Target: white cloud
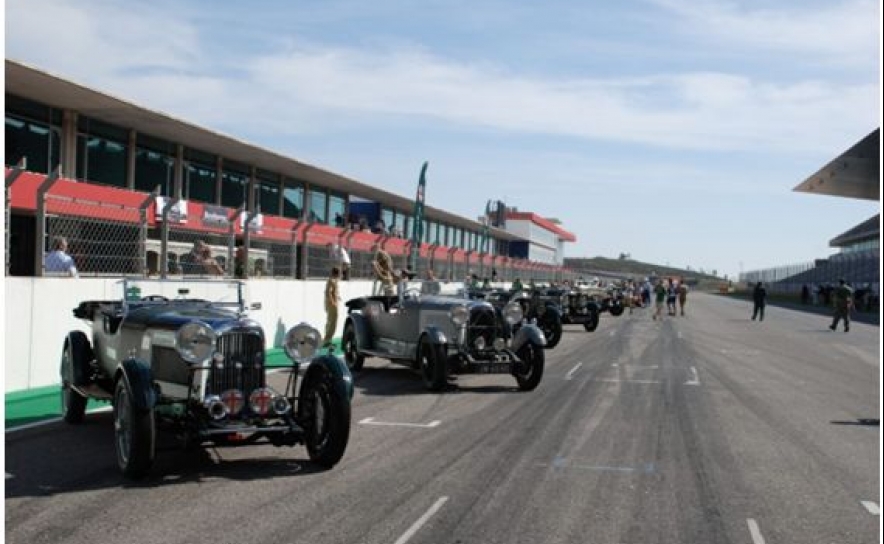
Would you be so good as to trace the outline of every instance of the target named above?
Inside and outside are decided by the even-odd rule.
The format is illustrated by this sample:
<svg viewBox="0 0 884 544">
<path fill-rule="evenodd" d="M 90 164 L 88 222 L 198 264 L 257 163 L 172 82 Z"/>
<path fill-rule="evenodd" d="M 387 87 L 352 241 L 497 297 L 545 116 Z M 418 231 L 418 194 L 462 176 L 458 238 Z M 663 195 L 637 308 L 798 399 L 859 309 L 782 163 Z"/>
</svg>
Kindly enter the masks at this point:
<svg viewBox="0 0 884 544">
<path fill-rule="evenodd" d="M 392 116 L 528 134 L 561 135 L 573 138 L 684 149 L 721 150 L 765 149 L 787 152 L 828 151 L 864 134 L 880 109 L 877 84 L 809 80 L 773 83 L 751 75 L 720 73 L 649 74 L 630 78 L 544 78 L 521 74 L 490 62 L 457 62 L 419 49 L 366 49 L 297 45 L 282 53 L 262 54 L 244 51 L 225 59 L 202 62 L 198 26 L 172 4 L 166 9 L 147 9 L 145 5 L 101 0 L 72 3 L 59 0 L 11 0 L 7 6 L 7 44 L 10 56 L 174 115 L 230 133 L 301 133 L 345 123 L 385 124 Z M 656 0 L 683 15 L 688 22 L 700 23 L 760 45 L 768 41 L 838 51 L 869 47 L 868 29 L 839 33 L 838 41 L 825 34 L 823 45 L 811 46 L 804 43 L 830 23 L 841 29 L 854 30 L 857 16 L 869 3 L 861 1 L 815 12 L 740 12 L 725 3 L 699 3 L 695 12 L 674 0 Z"/>
<path fill-rule="evenodd" d="M 881 16 L 879 3 L 873 0 L 855 0 L 826 2 L 812 6 L 809 1 L 792 3 L 789 7 L 773 2 L 772 7 L 752 8 L 738 2 L 717 0 L 648 0 L 676 15 L 677 26 L 710 42 L 751 48 L 755 50 L 811 53 L 826 57 L 818 59 L 852 65 L 864 65 L 877 59 L 878 47 L 881 35 Z"/>
</svg>

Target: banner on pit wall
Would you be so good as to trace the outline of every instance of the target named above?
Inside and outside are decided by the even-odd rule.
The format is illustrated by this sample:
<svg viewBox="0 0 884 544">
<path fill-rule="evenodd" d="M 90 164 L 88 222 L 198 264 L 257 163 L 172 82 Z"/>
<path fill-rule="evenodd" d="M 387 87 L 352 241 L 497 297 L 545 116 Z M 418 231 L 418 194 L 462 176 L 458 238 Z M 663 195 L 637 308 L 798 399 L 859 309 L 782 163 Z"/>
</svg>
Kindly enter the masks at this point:
<svg viewBox="0 0 884 544">
<path fill-rule="evenodd" d="M 175 203 L 168 212 L 168 219 L 170 222 L 185 223 L 187 222 L 187 201 L 182 199 Z M 161 196 L 157 196 L 155 201 L 156 203 L 156 211 L 155 215 L 157 221 L 162 221 L 163 211 L 168 203 L 171 199 L 169 197 Z"/>
</svg>

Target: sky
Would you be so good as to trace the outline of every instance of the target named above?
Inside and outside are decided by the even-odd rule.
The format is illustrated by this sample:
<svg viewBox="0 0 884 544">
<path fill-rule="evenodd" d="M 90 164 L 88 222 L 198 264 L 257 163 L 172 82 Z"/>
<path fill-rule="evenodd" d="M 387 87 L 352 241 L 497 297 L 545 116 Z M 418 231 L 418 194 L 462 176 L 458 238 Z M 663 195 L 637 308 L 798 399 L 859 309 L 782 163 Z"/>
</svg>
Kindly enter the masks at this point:
<svg viewBox="0 0 884 544">
<path fill-rule="evenodd" d="M 834 253 L 827 241 L 879 212 L 881 203 L 793 192 L 793 188 L 881 124 L 881 5 L 875 0 L 655 0 L 437 1 L 373 0 L 276 1 L 172 0 L 6 0 L 5 5 L 5 56 L 48 72 L 371 185 L 412 198 L 422 162 L 428 161 L 427 204 L 472 219 L 482 213 L 489 198 L 560 221 L 578 240 L 566 246 L 566 257 L 615 257 L 627 252 L 634 260 L 729 274 L 810 261 Z"/>
</svg>

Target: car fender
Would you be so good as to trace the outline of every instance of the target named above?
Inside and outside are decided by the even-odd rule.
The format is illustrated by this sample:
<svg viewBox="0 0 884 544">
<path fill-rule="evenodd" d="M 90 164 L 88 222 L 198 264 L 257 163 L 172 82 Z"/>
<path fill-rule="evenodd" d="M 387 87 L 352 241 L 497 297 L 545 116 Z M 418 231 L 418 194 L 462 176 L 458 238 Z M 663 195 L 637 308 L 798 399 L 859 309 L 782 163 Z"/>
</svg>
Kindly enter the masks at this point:
<svg viewBox="0 0 884 544">
<path fill-rule="evenodd" d="M 516 351 L 528 342 L 532 342 L 542 347 L 546 345 L 546 339 L 540 328 L 532 324 L 524 324 L 515 333 L 511 347 L 512 351 Z"/>
<path fill-rule="evenodd" d="M 345 324 L 346 329 L 346 323 L 352 323 L 356 337 L 357 345 L 360 350 L 373 347 L 373 344 L 370 325 L 367 321 L 366 317 L 361 314 L 356 313 L 352 313 L 347 316 Z"/>
<path fill-rule="evenodd" d="M 561 309 L 557 304 L 550 302 L 546 302 L 546 313 L 552 315 L 557 316 L 560 321 L 563 314 Z"/>
<path fill-rule="evenodd" d="M 427 337 L 431 344 L 438 345 L 445 345 L 448 343 L 448 339 L 444 332 L 438 327 L 434 325 L 429 325 L 422 331 L 422 335 Z"/>
<path fill-rule="evenodd" d="M 157 398 L 156 392 L 153 386 L 153 378 L 150 366 L 142 360 L 133 358 L 123 360 L 118 367 L 117 374 L 117 379 L 123 379 L 127 381 L 133 405 L 140 410 L 151 410 L 156 406 Z"/>
<path fill-rule="evenodd" d="M 334 385 L 343 398 L 351 400 L 354 393 L 353 381 L 352 376 L 344 361 L 335 356 L 329 354 L 314 358 L 309 365 L 302 381 L 301 389 L 309 381 L 320 378 L 322 372 L 329 372 L 334 378 Z"/>
</svg>

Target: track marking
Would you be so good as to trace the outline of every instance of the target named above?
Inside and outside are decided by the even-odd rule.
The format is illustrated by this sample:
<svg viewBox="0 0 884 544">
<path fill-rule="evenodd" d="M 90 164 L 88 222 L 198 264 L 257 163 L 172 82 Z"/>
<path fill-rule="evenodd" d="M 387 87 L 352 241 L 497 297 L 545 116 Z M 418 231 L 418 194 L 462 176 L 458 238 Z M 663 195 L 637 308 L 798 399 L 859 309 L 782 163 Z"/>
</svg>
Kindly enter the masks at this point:
<svg viewBox="0 0 884 544">
<path fill-rule="evenodd" d="M 870 501 L 861 501 L 861 504 L 868 510 L 870 514 L 875 515 L 880 515 L 880 510 L 879 506 L 875 503 Z"/>
<path fill-rule="evenodd" d="M 662 382 L 656 380 L 635 380 L 605 379 L 599 378 L 592 381 L 611 383 L 628 383 L 651 384 L 658 384 Z"/>
<path fill-rule="evenodd" d="M 700 383 L 696 367 L 691 367 L 691 374 L 692 376 L 690 380 L 684 383 L 684 385 L 700 385 Z"/>
<path fill-rule="evenodd" d="M 610 331 L 609 335 L 612 337 L 616 335 L 616 331 L 612 330 L 613 331 Z"/>
<path fill-rule="evenodd" d="M 411 527 L 396 540 L 394 544 L 404 544 L 420 530 L 426 523 L 444 504 L 448 499 L 447 495 L 438 499 Z"/>
<path fill-rule="evenodd" d="M 578 362 L 576 366 L 571 369 L 567 374 L 565 378 L 567 380 L 572 380 L 573 378 L 574 373 L 581 367 L 583 363 L 582 362 Z"/>
<path fill-rule="evenodd" d="M 681 331 L 678 331 L 677 336 L 679 339 L 683 339 L 683 336 Z"/>
<path fill-rule="evenodd" d="M 398 422 L 388 422 L 376 421 L 371 416 L 358 422 L 360 424 L 366 425 L 387 426 L 394 426 L 418 428 L 433 428 L 439 426 L 442 422 L 439 420 L 435 420 L 425 424 Z"/>
<path fill-rule="evenodd" d="M 765 544 L 765 541 L 755 520 L 750 518 L 747 521 L 749 528 L 750 534 L 754 544 Z"/>
</svg>

